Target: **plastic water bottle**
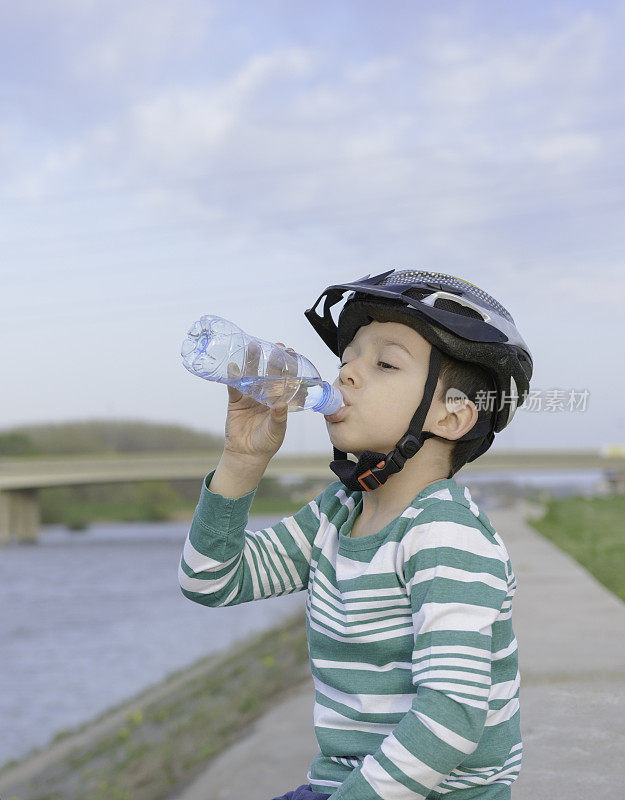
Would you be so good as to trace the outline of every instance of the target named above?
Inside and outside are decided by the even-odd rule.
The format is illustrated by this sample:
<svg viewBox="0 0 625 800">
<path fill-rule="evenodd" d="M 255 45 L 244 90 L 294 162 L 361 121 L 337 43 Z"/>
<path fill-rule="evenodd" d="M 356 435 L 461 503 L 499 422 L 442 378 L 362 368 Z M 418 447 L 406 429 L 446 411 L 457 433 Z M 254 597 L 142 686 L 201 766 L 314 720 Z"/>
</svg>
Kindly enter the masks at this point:
<svg viewBox="0 0 625 800">
<path fill-rule="evenodd" d="M 215 315 L 204 315 L 190 327 L 180 349 L 184 367 L 191 373 L 207 380 L 228 384 L 259 402 L 270 407 L 280 404 L 287 404 L 289 412 L 308 409 L 329 415 L 337 411 L 343 404 L 342 395 L 337 388 L 322 380 L 315 366 L 306 357 L 275 344 L 250 336 L 233 323 Z"/>
</svg>

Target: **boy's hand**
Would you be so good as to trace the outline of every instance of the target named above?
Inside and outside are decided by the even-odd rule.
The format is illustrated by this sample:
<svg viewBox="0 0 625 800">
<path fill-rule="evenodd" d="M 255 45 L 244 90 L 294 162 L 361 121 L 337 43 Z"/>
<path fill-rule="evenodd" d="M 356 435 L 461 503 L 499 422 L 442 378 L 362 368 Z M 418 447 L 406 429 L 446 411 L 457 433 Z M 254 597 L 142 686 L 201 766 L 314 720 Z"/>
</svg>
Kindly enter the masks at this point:
<svg viewBox="0 0 625 800">
<path fill-rule="evenodd" d="M 224 452 L 235 458 L 243 458 L 247 464 L 251 461 L 266 465 L 280 448 L 284 440 L 287 423 L 287 404 L 281 404 L 271 408 L 259 402 L 228 385 L 227 387 L 229 398 L 225 430 Z M 244 374 L 249 375 L 257 372 L 261 349 L 257 343 L 253 341 L 249 344 Z M 279 377 L 283 372 L 283 365 L 269 361 L 267 375 Z M 236 364 L 229 364 L 228 369 L 228 377 L 236 380 L 241 374 Z M 278 388 L 283 381 L 276 381 Z M 286 348 L 287 351 L 295 352 L 290 348 Z M 276 343 L 284 348 L 283 343 Z"/>
</svg>

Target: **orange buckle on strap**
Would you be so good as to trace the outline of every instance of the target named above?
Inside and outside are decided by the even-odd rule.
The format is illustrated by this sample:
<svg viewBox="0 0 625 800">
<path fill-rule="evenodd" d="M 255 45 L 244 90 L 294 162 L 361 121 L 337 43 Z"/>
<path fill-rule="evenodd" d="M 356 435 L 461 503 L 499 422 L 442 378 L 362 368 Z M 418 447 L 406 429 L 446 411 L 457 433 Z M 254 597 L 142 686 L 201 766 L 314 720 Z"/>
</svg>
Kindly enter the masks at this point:
<svg viewBox="0 0 625 800">
<path fill-rule="evenodd" d="M 362 485 L 365 491 L 371 491 L 378 487 L 369 488 L 364 481 L 364 479 L 370 476 L 374 478 L 377 481 L 378 485 L 382 485 L 382 482 L 373 474 L 371 468 L 363 473 L 357 478 L 358 482 Z M 384 467 L 386 462 L 383 460 L 376 465 L 377 468 L 381 468 Z"/>
</svg>

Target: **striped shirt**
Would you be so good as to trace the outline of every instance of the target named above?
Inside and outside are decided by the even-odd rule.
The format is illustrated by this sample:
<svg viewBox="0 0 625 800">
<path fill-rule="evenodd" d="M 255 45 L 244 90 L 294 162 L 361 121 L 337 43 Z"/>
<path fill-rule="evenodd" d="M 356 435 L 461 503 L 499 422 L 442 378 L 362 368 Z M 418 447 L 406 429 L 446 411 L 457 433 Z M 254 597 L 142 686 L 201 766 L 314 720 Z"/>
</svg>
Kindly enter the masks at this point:
<svg viewBox="0 0 625 800">
<path fill-rule="evenodd" d="M 511 603 L 517 586 L 505 544 L 465 488 L 452 478 L 435 481 L 422 490 L 400 516 L 374 534 L 352 538 L 349 533 L 362 508 L 362 492 L 350 492 L 337 480 L 299 511 L 264 530 L 245 530 L 255 490 L 234 500 L 208 490 L 213 471 L 206 476 L 180 564 L 179 581 L 185 597 L 214 608 L 307 590 L 306 625 L 311 670 L 315 688 L 314 726 L 320 752 L 313 758 L 306 778 L 314 791 L 330 793 L 333 800 L 452 800 L 508 800 L 521 766 L 518 652 L 511 620 Z"/>
</svg>

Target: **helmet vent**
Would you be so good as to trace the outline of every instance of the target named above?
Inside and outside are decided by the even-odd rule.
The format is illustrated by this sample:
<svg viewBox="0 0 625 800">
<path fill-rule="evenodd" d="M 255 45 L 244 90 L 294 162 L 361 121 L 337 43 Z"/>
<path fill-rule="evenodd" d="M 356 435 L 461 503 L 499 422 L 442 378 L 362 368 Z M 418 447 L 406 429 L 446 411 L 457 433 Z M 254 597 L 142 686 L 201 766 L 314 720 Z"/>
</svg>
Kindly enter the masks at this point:
<svg viewBox="0 0 625 800">
<path fill-rule="evenodd" d="M 379 286 L 404 284 L 402 285 L 434 283 L 443 290 L 456 293 L 460 292 L 469 299 L 487 307 L 514 324 L 512 317 L 509 313 L 499 302 L 475 285 L 455 276 L 442 273 L 420 270 L 403 270 L 397 271 L 380 281 Z M 426 294 L 432 294 L 430 289 Z"/>
<path fill-rule="evenodd" d="M 422 299 L 430 294 L 431 294 L 431 290 L 423 289 L 412 288 L 402 292 L 402 294 L 413 299 L 421 300 Z"/>
<path fill-rule="evenodd" d="M 436 299 L 434 303 L 434 307 L 457 314 L 482 320 L 482 316 L 473 309 L 472 309 L 446 298 Z"/>
</svg>

